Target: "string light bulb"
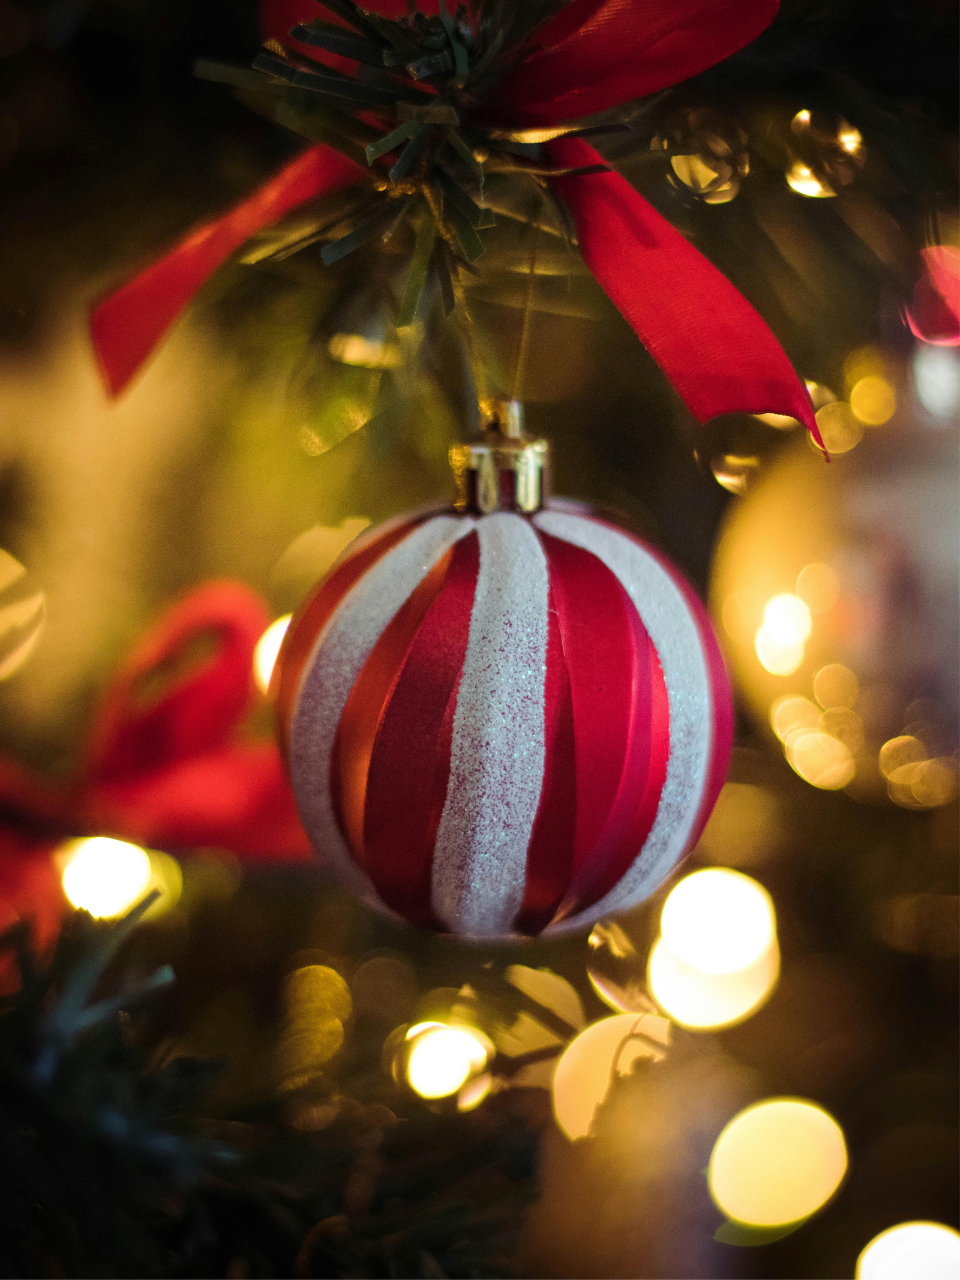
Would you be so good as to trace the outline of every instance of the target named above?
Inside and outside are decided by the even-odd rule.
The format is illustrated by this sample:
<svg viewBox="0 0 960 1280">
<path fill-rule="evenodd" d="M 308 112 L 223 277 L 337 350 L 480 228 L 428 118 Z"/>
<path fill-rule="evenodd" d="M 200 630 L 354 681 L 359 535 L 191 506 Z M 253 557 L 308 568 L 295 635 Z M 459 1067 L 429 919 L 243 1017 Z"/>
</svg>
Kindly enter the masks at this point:
<svg viewBox="0 0 960 1280">
<path fill-rule="evenodd" d="M 781 645 L 791 645 L 802 643 L 809 637 L 812 627 L 811 611 L 805 601 L 798 596 L 790 593 L 784 593 L 771 598 L 765 607 L 763 626 L 772 640 Z"/>
<path fill-rule="evenodd" d="M 661 917 L 661 934 L 665 944 L 678 958 L 706 972 L 727 973 L 739 970 L 756 960 L 769 946 L 775 935 L 775 916 L 772 901 L 764 888 L 749 876 L 726 868 L 708 868 L 687 876 L 674 887 L 664 905 Z"/>
<path fill-rule="evenodd" d="M 110 919 L 121 916 L 143 896 L 151 882 L 152 870 L 150 858 L 145 850 L 134 844 L 106 837 L 93 837 L 72 842 L 64 852 L 62 882 L 64 892 L 73 906 L 87 911 L 96 918 Z"/>
<path fill-rule="evenodd" d="M 405 1073 L 410 1087 L 424 1099 L 437 1099 L 456 1094 L 471 1076 L 480 1074 L 485 1070 L 489 1057 L 488 1046 L 468 1028 L 435 1023 L 416 1024 L 406 1033 L 407 1047 Z"/>
<path fill-rule="evenodd" d="M 757 658 L 766 671 L 775 676 L 787 676 L 793 674 L 802 664 L 805 654 L 805 647 L 803 641 L 784 644 L 773 639 L 765 626 L 761 625 L 755 634 L 754 645 Z"/>
<path fill-rule="evenodd" d="M 708 1030 L 737 1023 L 756 1011 L 772 992 L 779 975 L 780 960 L 773 903 L 765 889 L 750 877 L 727 868 L 711 868 L 696 872 L 680 881 L 666 900 L 661 917 L 661 935 L 650 953 L 647 975 L 649 989 L 660 1007 L 678 1024 L 693 1030 Z"/>
</svg>

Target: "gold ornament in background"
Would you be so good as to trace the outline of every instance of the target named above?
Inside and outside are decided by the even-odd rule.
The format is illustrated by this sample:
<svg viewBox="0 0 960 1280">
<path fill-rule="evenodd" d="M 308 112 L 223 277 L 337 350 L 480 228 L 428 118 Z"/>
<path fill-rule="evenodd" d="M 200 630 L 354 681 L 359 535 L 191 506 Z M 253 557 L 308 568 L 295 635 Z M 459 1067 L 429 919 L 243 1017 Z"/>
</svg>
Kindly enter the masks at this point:
<svg viewBox="0 0 960 1280">
<path fill-rule="evenodd" d="M 958 793 L 955 644 L 957 631 L 955 513 L 951 441 L 941 426 L 910 425 L 911 399 L 890 368 L 877 364 L 878 353 L 864 350 L 849 358 L 844 373 L 848 389 L 871 377 L 888 381 L 902 401 L 893 430 L 909 435 L 910 452 L 900 451 L 894 465 L 881 432 L 868 432 L 854 455 L 837 457 L 829 467 L 802 445 L 786 450 L 742 503 L 732 505 L 713 566 L 712 606 L 745 702 L 757 720 L 775 735 L 792 770 L 808 784 L 822 790 L 845 790 L 857 800 L 919 810 L 939 808 Z"/>
<path fill-rule="evenodd" d="M 691 108 L 669 121 L 651 142 L 651 150 L 662 150 L 670 156 L 669 182 L 678 190 L 693 194 L 698 199 L 709 204 L 727 203 L 738 194 L 742 178 L 749 173 L 749 156 L 747 150 L 747 135 L 734 120 L 711 108 Z"/>
</svg>

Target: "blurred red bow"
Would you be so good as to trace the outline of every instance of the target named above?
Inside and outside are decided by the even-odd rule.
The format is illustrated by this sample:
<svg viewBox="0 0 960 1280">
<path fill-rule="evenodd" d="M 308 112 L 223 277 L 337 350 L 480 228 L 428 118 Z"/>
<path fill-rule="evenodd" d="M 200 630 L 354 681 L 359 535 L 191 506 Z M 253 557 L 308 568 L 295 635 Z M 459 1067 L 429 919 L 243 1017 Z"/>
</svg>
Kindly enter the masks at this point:
<svg viewBox="0 0 960 1280">
<path fill-rule="evenodd" d="M 216 847 L 245 857 L 287 861 L 308 859 L 311 854 L 276 747 L 271 742 L 239 742 L 237 733 L 253 702 L 252 667 L 254 647 L 270 620 L 263 603 L 253 591 L 237 583 L 215 582 L 202 586 L 171 608 L 135 649 L 100 704 L 78 778 L 60 788 L 40 781 L 12 762 L 0 760 L 0 932 L 19 918 L 32 920 L 36 945 L 43 948 L 56 933 L 65 903 L 51 853 L 64 839 L 84 835 L 108 835 L 169 851 Z"/>
<path fill-rule="evenodd" d="M 620 175 L 610 171 L 553 180 L 573 216 L 584 260 L 699 421 L 730 412 L 779 412 L 802 421 L 821 444 L 808 394 L 770 330 L 746 299 Z M 775 18 L 779 0 L 574 0 L 536 31 L 523 60 L 499 82 L 494 97 L 482 105 L 483 122 L 518 128 L 555 124 L 596 113 L 676 84 L 716 63 L 749 43 Z M 370 172 L 320 143 L 307 149 L 252 195 L 223 216 L 195 230 L 163 258 L 97 305 L 92 317 L 93 340 L 109 389 L 116 395 L 127 384 L 206 279 L 258 230 L 279 220 L 300 204 L 355 183 Z M 354 70 L 353 62 L 294 42 L 287 34 L 296 23 L 319 16 L 338 24 L 339 18 L 311 0 L 270 0 L 263 8 L 264 34 L 329 65 Z M 567 137 L 546 144 L 551 162 L 564 169 L 604 163 L 584 139 Z M 379 0 L 375 10 L 388 17 L 405 8 L 396 0 Z"/>
</svg>

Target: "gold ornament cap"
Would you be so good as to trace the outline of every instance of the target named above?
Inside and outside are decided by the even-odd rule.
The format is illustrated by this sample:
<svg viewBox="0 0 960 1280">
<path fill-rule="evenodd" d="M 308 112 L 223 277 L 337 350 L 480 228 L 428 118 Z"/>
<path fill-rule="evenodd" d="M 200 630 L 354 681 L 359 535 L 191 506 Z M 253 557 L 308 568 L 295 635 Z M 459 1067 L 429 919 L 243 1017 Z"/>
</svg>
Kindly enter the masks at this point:
<svg viewBox="0 0 960 1280">
<path fill-rule="evenodd" d="M 550 458 L 548 441 L 532 440 L 523 435 L 523 405 L 517 400 L 501 400 L 496 402 L 482 442 L 454 444 L 448 453 L 456 484 L 455 506 L 458 511 L 485 514 L 503 510 L 530 515 L 541 509 L 547 496 Z"/>
</svg>

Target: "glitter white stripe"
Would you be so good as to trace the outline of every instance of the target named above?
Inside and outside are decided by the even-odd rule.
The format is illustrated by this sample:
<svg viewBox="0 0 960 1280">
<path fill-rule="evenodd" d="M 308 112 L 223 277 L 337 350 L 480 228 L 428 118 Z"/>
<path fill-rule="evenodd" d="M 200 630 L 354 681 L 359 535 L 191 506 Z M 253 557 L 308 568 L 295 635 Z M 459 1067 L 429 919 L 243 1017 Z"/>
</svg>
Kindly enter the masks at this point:
<svg viewBox="0 0 960 1280">
<path fill-rule="evenodd" d="M 545 749 L 544 694 L 548 629 L 548 567 L 540 542 L 525 518 L 501 512 L 479 520 L 480 567 L 452 734 L 450 778 L 433 854 L 432 902 L 436 913 L 454 932 L 478 936 L 509 933 L 524 898 L 527 851 L 542 789 Z"/>
<path fill-rule="evenodd" d="M 381 911 L 385 909 L 365 872 L 356 863 L 339 828 L 331 798 L 330 771 L 332 748 L 343 708 L 365 662 L 386 627 L 409 596 L 443 554 L 475 526 L 472 518 L 439 516 L 419 526 L 381 558 L 353 585 L 328 621 L 304 667 L 304 673 L 292 714 L 289 755 L 291 777 L 303 826 L 317 850 L 352 891 Z"/>
<path fill-rule="evenodd" d="M 695 621 L 679 589 L 665 569 L 632 538 L 602 523 L 557 511 L 544 511 L 533 522 L 545 532 L 592 552 L 615 574 L 629 594 L 658 653 L 667 691 L 670 716 L 670 745 L 665 782 L 656 816 L 646 841 L 623 877 L 600 901 L 586 911 L 544 931 L 549 934 L 571 931 L 649 896 L 683 854 L 699 810 L 708 775 L 712 743 L 713 701 L 709 672 Z"/>
</svg>

